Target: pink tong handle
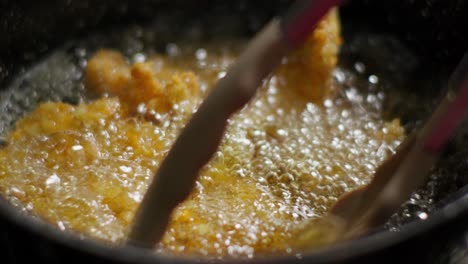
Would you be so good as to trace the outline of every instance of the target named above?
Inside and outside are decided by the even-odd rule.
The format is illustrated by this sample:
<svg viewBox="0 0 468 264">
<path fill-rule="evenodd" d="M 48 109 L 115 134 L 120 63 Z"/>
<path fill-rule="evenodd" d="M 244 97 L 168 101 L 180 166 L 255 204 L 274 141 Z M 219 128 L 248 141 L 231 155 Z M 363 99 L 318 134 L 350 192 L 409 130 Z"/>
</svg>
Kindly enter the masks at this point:
<svg viewBox="0 0 468 264">
<path fill-rule="evenodd" d="M 468 105 L 468 52 L 458 66 L 457 69 L 451 78 L 450 89 L 443 101 L 437 110 L 438 117 L 432 124 L 428 124 L 432 129 L 432 130 L 427 137 L 424 144 L 424 149 L 427 151 L 435 154 L 441 152 L 444 147 L 454 132 L 464 119 L 465 118 Z"/>
</svg>

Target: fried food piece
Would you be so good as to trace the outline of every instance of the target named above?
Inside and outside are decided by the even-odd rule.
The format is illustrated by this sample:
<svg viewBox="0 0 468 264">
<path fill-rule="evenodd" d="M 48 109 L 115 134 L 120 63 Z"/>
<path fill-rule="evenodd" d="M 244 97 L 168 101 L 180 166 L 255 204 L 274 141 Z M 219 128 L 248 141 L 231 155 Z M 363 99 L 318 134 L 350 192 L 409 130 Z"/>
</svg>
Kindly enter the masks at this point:
<svg viewBox="0 0 468 264">
<path fill-rule="evenodd" d="M 8 145 L 0 151 L 0 191 L 8 196 L 13 195 L 15 200 L 34 210 L 34 213 L 63 229 L 71 228 L 75 231 L 90 235 L 115 241 L 124 237 L 125 228 L 129 224 L 144 191 L 151 172 L 155 169 L 155 161 L 161 159 L 161 149 L 165 147 L 151 122 L 129 118 L 126 112 L 117 98 L 103 98 L 88 104 L 74 106 L 62 103 L 43 103 L 34 111 L 17 122 L 15 130 L 8 135 Z"/>
<path fill-rule="evenodd" d="M 110 95 L 119 97 L 126 105 L 131 113 L 166 113 L 170 111 L 175 104 L 193 99 L 197 94 L 199 89 L 198 84 L 198 79 L 194 73 L 189 71 L 183 71 L 171 65 L 163 59 L 157 57 L 151 60 L 145 62 L 137 63 L 131 66 L 127 63 L 122 55 L 118 52 L 107 50 L 100 50 L 91 58 L 85 71 L 85 81 L 88 89 L 98 94 L 102 94 L 106 93 Z"/>
<path fill-rule="evenodd" d="M 318 102 L 330 93 L 330 83 L 332 72 L 336 65 L 338 58 L 338 54 L 341 43 L 341 35 L 340 24 L 337 10 L 336 9 L 329 12 L 323 20 L 318 25 L 316 29 L 310 36 L 304 45 L 286 58 L 285 62 L 277 71 L 280 86 L 284 89 L 292 89 L 302 96 L 308 101 Z"/>
<path fill-rule="evenodd" d="M 100 50 L 89 60 L 86 68 L 85 69 L 85 84 L 88 89 L 100 95 L 106 93 L 119 96 L 123 96 L 128 87 L 131 78 L 130 67 L 121 53 L 109 50 Z"/>
<path fill-rule="evenodd" d="M 155 111 L 164 113 L 169 111 L 176 104 L 184 101 L 193 99 L 198 94 L 198 80 L 195 74 L 189 71 L 181 71 L 170 66 L 161 66 L 165 63 L 160 57 L 146 62 L 134 64 L 131 68 L 131 74 L 132 78 L 130 83 L 128 92 L 121 98 L 128 102 L 133 107 L 145 102 L 147 108 Z"/>
</svg>

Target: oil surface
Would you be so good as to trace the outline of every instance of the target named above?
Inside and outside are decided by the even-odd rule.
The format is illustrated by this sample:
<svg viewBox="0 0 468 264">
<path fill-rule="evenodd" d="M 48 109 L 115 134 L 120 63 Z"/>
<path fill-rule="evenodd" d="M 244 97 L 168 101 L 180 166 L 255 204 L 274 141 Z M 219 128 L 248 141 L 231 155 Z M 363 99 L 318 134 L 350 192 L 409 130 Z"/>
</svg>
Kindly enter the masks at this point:
<svg viewBox="0 0 468 264">
<path fill-rule="evenodd" d="M 333 89 L 340 90 L 340 94 L 315 102 L 304 101 L 299 95 L 278 86 L 278 78 L 273 77 L 267 82 L 253 101 L 232 119 L 221 149 L 202 173 L 191 198 L 178 208 L 161 248 L 164 252 L 217 256 L 252 256 L 265 253 L 291 253 L 295 250 L 290 247 L 294 232 L 305 222 L 323 215 L 341 194 L 368 182 L 375 169 L 394 149 L 403 137 L 399 122 L 386 122 L 382 120 L 383 103 L 386 94 L 377 86 L 386 81 L 373 74 L 362 74 L 362 64 L 357 63 L 354 69 L 337 68 L 334 72 Z M 90 103 L 82 82 L 82 70 L 94 49 L 85 45 L 71 49 L 57 52 L 29 72 L 2 95 L 2 107 L 10 113 L 1 117 L 5 134 L 22 114 L 36 108 L 39 101 L 68 101 L 79 106 L 64 104 L 44 104 L 28 117 L 31 122 L 42 123 L 45 116 L 58 122 L 43 125 L 38 131 L 31 131 L 31 138 L 23 137 L 9 144 L 0 157 L 9 168 L 3 167 L 1 177 L 3 192 L 13 204 L 39 215 L 64 230 L 76 230 L 90 236 L 112 241 L 120 241 L 125 237 L 126 229 L 152 175 L 189 114 L 196 109 L 199 101 L 173 109 L 175 115 L 158 117 L 158 123 L 124 117 L 128 114 L 118 99 L 102 99 Z M 242 41 L 235 44 L 231 41 L 212 44 L 196 44 L 166 43 L 166 59 L 178 67 L 194 69 L 200 80 L 201 97 L 213 81 L 222 76 L 243 45 Z M 141 48 L 141 27 L 124 32 L 129 50 L 123 49 L 131 62 L 146 60 L 155 53 Z M 84 113 L 99 113 L 95 119 L 79 116 Z M 59 131 L 64 128 L 73 128 L 73 133 Z M 362 89 L 357 84 L 371 87 Z M 60 122 L 68 118 L 70 123 Z M 19 85 L 23 89 L 12 89 Z"/>
</svg>

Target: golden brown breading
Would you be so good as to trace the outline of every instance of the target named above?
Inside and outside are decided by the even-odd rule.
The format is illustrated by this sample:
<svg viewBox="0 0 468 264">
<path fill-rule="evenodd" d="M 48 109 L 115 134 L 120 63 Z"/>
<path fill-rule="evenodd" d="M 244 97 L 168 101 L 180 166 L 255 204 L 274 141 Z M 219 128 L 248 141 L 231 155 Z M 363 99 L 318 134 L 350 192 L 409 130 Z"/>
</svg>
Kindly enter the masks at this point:
<svg viewBox="0 0 468 264">
<path fill-rule="evenodd" d="M 324 98 L 330 91 L 330 81 L 332 72 L 336 65 L 341 42 L 341 35 L 340 24 L 337 10 L 332 10 L 318 25 L 316 29 L 311 35 L 303 46 L 287 57 L 285 62 L 277 71 L 279 79 L 279 85 L 284 89 L 294 89 L 308 101 L 312 101 L 316 102 Z"/>
</svg>

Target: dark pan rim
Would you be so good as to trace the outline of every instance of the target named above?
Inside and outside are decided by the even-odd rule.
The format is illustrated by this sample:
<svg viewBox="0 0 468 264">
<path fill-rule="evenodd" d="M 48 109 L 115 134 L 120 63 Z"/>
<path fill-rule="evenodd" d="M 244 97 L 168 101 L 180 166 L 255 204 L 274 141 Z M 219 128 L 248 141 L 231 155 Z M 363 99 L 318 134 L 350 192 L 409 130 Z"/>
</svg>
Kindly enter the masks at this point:
<svg viewBox="0 0 468 264">
<path fill-rule="evenodd" d="M 342 261 L 346 261 L 391 247 L 403 242 L 455 220 L 459 217 L 468 216 L 468 184 L 455 194 L 455 200 L 430 215 L 427 220 L 414 222 L 402 226 L 399 232 L 382 232 L 369 236 L 346 242 L 315 252 L 306 253 L 299 259 L 293 256 L 274 256 L 249 259 L 236 259 L 221 261 L 225 263 L 288 263 L 292 262 L 315 263 L 326 263 Z M 134 263 L 185 263 L 189 262 L 198 263 L 212 263 L 217 261 L 157 254 L 153 250 L 130 247 L 113 247 L 93 239 L 82 239 L 76 234 L 69 232 L 64 232 L 44 221 L 31 217 L 12 206 L 4 199 L 0 199 L 0 214 L 20 227 L 52 242 L 65 246 L 70 249 L 89 254 L 111 261 Z"/>
</svg>

